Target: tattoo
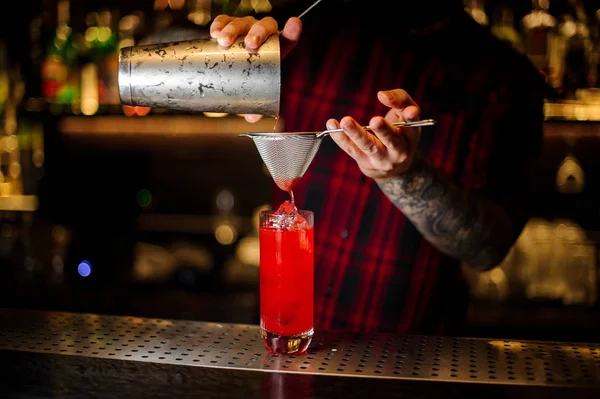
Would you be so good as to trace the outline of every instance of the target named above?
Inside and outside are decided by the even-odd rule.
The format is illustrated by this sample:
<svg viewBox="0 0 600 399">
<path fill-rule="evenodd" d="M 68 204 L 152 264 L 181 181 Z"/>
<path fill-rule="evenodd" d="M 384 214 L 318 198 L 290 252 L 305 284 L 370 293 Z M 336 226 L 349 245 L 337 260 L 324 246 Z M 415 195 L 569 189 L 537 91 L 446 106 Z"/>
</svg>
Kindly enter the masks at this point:
<svg viewBox="0 0 600 399">
<path fill-rule="evenodd" d="M 516 239 L 515 228 L 504 208 L 498 204 L 478 198 L 455 185 L 423 156 L 418 155 L 410 169 L 397 177 L 378 180 L 378 184 L 387 197 L 399 208 L 429 242 L 441 251 L 476 268 L 487 270 L 497 266 L 504 258 Z"/>
</svg>

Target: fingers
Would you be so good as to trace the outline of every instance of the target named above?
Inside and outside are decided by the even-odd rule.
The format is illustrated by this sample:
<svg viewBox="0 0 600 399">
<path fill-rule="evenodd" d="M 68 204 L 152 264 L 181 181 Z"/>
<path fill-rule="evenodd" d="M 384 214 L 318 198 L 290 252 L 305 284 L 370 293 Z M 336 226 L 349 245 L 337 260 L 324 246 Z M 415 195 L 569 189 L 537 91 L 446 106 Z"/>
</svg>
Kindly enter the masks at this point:
<svg viewBox="0 0 600 399">
<path fill-rule="evenodd" d="M 380 146 L 377 139 L 372 135 L 366 131 L 351 117 L 344 117 L 340 122 L 340 126 L 346 134 L 354 143 L 361 150 L 368 155 L 376 154 Z"/>
<path fill-rule="evenodd" d="M 401 114 L 404 121 L 416 121 L 420 119 L 420 111 L 418 107 L 416 106 L 408 106 L 402 110 L 402 114 Z"/>
<path fill-rule="evenodd" d="M 241 18 L 237 18 L 219 15 L 211 25 L 210 33 L 212 37 L 216 38 L 218 42 L 221 46 L 230 47 L 238 36 L 243 35 L 249 32 L 253 25 L 257 23 L 257 20 L 251 16 Z"/>
<path fill-rule="evenodd" d="M 330 136 L 336 143 L 341 149 L 358 162 L 364 159 L 366 156 L 346 134 L 345 132 L 340 132 L 336 133 L 331 133 Z M 329 119 L 326 124 L 327 129 L 336 129 L 340 128 L 340 124 L 334 119 Z"/>
<path fill-rule="evenodd" d="M 210 27 L 210 36 L 216 39 L 221 46 L 230 47 L 238 36 L 246 35 L 244 42 L 246 46 L 249 50 L 257 50 L 272 34 L 278 34 L 278 25 L 276 20 L 272 17 L 268 17 L 258 20 L 251 16 L 240 18 L 222 14 L 216 17 L 213 21 Z M 298 42 L 302 31 L 302 23 L 300 19 L 293 17 L 286 22 L 280 36 L 280 46 L 282 59 L 295 47 Z"/>
<path fill-rule="evenodd" d="M 231 46 L 236 38 L 247 33 L 256 22 L 256 19 L 250 16 L 231 20 L 221 31 L 217 38 L 220 45 L 227 47 Z"/>
<path fill-rule="evenodd" d="M 369 126 L 373 132 L 380 141 L 388 148 L 393 146 L 395 140 L 396 132 L 394 127 L 387 121 L 381 117 L 375 117 L 370 120 Z"/>
<path fill-rule="evenodd" d="M 263 116 L 264 115 L 256 114 L 245 114 L 244 117 L 247 122 L 251 123 L 255 123 L 261 120 Z"/>
<path fill-rule="evenodd" d="M 393 126 L 392 122 L 420 120 L 420 109 L 411 97 L 403 90 L 398 89 L 389 91 L 379 91 L 378 96 L 379 101 L 390 108 L 385 118 L 379 116 L 371 119 L 369 125 L 369 132 L 357 123 L 353 118 L 346 116 L 339 123 L 331 118 L 327 123 L 327 129 L 342 128 L 343 132 L 330 134 L 335 143 L 356 161 L 361 170 L 368 176 L 375 178 L 381 178 L 405 170 L 419 141 L 420 128 L 401 128 Z"/>
<path fill-rule="evenodd" d="M 387 152 L 385 147 L 378 138 L 364 129 L 351 117 L 345 117 L 340 121 L 340 125 L 346 135 L 355 145 L 358 149 L 368 157 L 376 161 L 381 161 L 385 160 Z"/>
<path fill-rule="evenodd" d="M 217 38 L 222 30 L 230 21 L 234 19 L 235 18 L 227 15 L 222 14 L 215 17 L 215 18 L 211 24 L 209 29 L 211 38 Z"/>
<path fill-rule="evenodd" d="M 369 126 L 375 135 L 385 147 L 389 156 L 401 162 L 404 162 L 408 156 L 408 146 L 406 141 L 402 134 L 403 133 L 398 133 L 397 129 L 388 121 L 381 117 L 375 117 L 370 120 Z"/>
<path fill-rule="evenodd" d="M 252 49 L 256 49 L 266 41 L 268 37 L 274 34 L 278 34 L 278 25 L 275 19 L 271 17 L 265 17 L 251 26 L 245 39 L 245 43 L 248 48 Z"/>
</svg>

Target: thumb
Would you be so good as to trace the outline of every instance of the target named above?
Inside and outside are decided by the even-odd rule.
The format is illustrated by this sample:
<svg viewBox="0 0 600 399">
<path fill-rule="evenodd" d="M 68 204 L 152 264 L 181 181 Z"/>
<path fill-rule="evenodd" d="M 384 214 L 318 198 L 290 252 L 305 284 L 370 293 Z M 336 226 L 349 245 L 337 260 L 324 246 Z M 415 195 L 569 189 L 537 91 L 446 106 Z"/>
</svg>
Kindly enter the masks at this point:
<svg viewBox="0 0 600 399">
<path fill-rule="evenodd" d="M 410 95 L 404 90 L 400 89 L 395 89 L 393 90 L 379 91 L 377 95 L 380 102 L 388 107 L 393 108 L 403 109 L 410 105 L 417 106 L 417 105 Z"/>
<path fill-rule="evenodd" d="M 378 99 L 383 105 L 393 109 L 401 120 L 410 121 L 418 120 L 420 117 L 420 110 L 417 104 L 405 90 L 399 89 L 393 89 L 395 90 L 380 91 L 377 93 Z"/>
<path fill-rule="evenodd" d="M 299 41 L 302 30 L 302 23 L 300 19 L 295 17 L 291 17 L 286 23 L 282 31 L 280 36 L 281 46 L 281 57 L 284 58 L 295 46 Z"/>
</svg>

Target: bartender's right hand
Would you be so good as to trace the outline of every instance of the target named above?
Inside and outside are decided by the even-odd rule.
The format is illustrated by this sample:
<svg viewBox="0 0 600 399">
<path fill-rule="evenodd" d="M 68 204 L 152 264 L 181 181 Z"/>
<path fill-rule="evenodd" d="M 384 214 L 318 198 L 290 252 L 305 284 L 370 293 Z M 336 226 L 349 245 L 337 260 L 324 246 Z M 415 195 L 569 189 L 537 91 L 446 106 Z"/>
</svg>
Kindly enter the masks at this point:
<svg viewBox="0 0 600 399">
<path fill-rule="evenodd" d="M 266 17 L 260 20 L 251 16 L 241 17 L 234 17 L 222 14 L 216 17 L 211 24 L 210 29 L 210 33 L 211 37 L 216 39 L 221 46 L 230 47 L 238 36 L 245 35 L 245 44 L 248 49 L 255 50 L 259 48 L 267 39 L 270 36 L 278 33 L 278 25 L 275 19 L 271 17 Z M 302 23 L 299 18 L 293 17 L 286 22 L 280 36 L 280 46 L 282 59 L 289 53 L 299 40 L 302 29 Z"/>
<path fill-rule="evenodd" d="M 260 20 L 251 16 L 241 17 L 234 17 L 227 15 L 221 14 L 214 19 L 210 27 L 210 33 L 211 37 L 216 39 L 221 46 L 230 47 L 238 36 L 246 35 L 244 41 L 247 48 L 251 51 L 256 50 L 273 34 L 278 34 L 278 25 L 275 19 L 271 17 L 266 17 Z M 302 29 L 302 21 L 298 18 L 292 16 L 286 23 L 280 35 L 280 50 L 282 60 L 292 50 L 299 40 Z M 243 116 L 249 122 L 258 122 L 262 117 L 262 115 L 254 115 L 248 114 Z"/>
</svg>

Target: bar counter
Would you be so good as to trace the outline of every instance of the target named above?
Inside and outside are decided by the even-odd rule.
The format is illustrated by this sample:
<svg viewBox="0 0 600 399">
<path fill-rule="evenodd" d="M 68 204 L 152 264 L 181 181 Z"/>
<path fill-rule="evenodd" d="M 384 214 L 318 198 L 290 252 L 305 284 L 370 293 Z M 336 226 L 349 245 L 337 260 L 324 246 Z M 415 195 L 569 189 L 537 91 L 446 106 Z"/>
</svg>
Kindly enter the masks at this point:
<svg viewBox="0 0 600 399">
<path fill-rule="evenodd" d="M 5 398 L 194 398 L 384 398 L 391 397 L 414 398 L 444 397 L 529 398 L 600 397 L 600 343 L 592 344 L 386 334 L 362 334 L 317 331 L 307 354 L 294 356 L 269 355 L 265 350 L 258 334 L 258 326 L 87 314 L 7 309 L 0 309 L 0 397 Z"/>
</svg>

